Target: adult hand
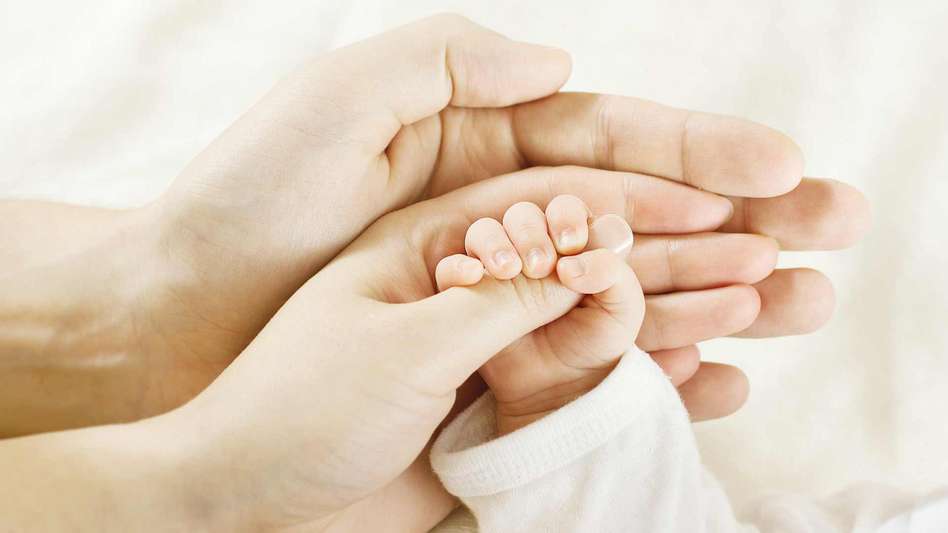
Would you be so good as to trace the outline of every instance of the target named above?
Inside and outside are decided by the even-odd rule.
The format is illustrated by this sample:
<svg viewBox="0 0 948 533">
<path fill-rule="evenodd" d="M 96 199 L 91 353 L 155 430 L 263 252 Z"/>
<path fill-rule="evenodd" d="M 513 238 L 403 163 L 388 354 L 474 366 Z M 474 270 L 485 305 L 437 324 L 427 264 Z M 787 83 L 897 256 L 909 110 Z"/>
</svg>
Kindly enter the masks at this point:
<svg viewBox="0 0 948 533">
<path fill-rule="evenodd" d="M 88 299 L 79 318 L 71 308 L 34 342 L 39 354 L 24 353 L 11 371 L 5 399 L 29 408 L 8 411 L 7 434 L 55 427 L 140 418 L 180 405 L 208 384 L 254 336 L 288 296 L 376 218 L 392 209 L 492 176 L 540 165 L 576 165 L 650 174 L 732 196 L 737 210 L 722 232 L 670 237 L 665 228 L 640 237 L 631 260 L 648 294 L 648 317 L 639 341 L 675 376 L 692 377 L 681 390 L 696 420 L 731 413 L 743 400 L 747 382 L 735 368 L 698 363 L 694 342 L 740 331 L 757 336 L 803 332 L 820 324 L 832 306 L 832 290 L 822 275 L 808 270 L 777 271 L 769 277 L 779 243 L 785 249 L 834 248 L 853 242 L 863 227 L 864 202 L 857 192 L 835 181 L 801 180 L 802 160 L 796 145 L 775 131 L 737 119 L 684 111 L 623 97 L 555 92 L 569 74 L 569 59 L 562 51 L 510 41 L 457 16 L 430 18 L 326 55 L 294 72 L 189 165 L 166 195 L 144 210 L 114 214 L 116 230 L 79 254 L 57 256 L 53 264 L 8 278 L 12 294 L 27 302 L 14 308 L 19 321 L 40 296 L 57 300 L 67 293 Z M 29 352 L 22 332 L 35 329 L 17 327 L 16 349 Z M 719 219 L 720 211 L 681 214 L 687 217 Z M 50 397 L 49 388 L 69 392 Z"/>
<path fill-rule="evenodd" d="M 359 518 L 365 521 L 347 530 L 377 530 L 393 521 L 390 515 L 361 511 L 367 500 L 379 505 L 392 492 L 385 490 L 416 470 L 420 454 L 455 402 L 456 390 L 493 355 L 535 329 L 560 318 L 583 296 L 563 287 L 555 277 L 534 280 L 519 276 L 508 282 L 490 279 L 471 287 L 454 287 L 438 294 L 434 277 L 439 259 L 465 251 L 465 235 L 472 222 L 483 217 L 499 218 L 509 206 L 522 200 L 543 206 L 560 193 L 580 196 L 594 214 L 621 214 L 640 232 L 697 231 L 716 226 L 729 215 L 728 202 L 717 196 L 665 180 L 628 173 L 571 168 L 529 170 L 485 180 L 384 216 L 290 298 L 265 328 L 211 386 L 190 403 L 162 418 L 191 458 L 182 469 L 203 480 L 196 490 L 209 506 L 205 514 L 221 529 L 267 530 L 305 525 L 317 529 Z"/>
<path fill-rule="evenodd" d="M 681 213 L 639 236 L 631 260 L 648 294 L 648 319 L 638 340 L 680 382 L 697 368 L 696 341 L 743 330 L 748 335 L 777 335 L 804 331 L 819 324 L 833 300 L 825 278 L 811 271 L 778 271 L 763 281 L 775 263 L 776 245 L 773 239 L 741 233 L 764 233 L 791 250 L 842 247 L 857 238 L 863 226 L 864 202 L 857 192 L 835 181 L 799 180 L 802 162 L 794 144 L 770 129 L 735 119 L 683 111 L 625 97 L 565 93 L 530 101 L 554 93 L 568 74 L 568 59 L 559 51 L 512 42 L 452 15 L 413 24 L 329 55 L 296 71 L 185 169 L 170 192 L 145 210 L 97 213 L 89 219 L 113 221 L 108 232 L 96 221 L 93 239 L 77 248 L 72 215 L 61 229 L 34 239 L 18 229 L 24 243 L 44 242 L 57 251 L 2 281 L 11 312 L 14 345 L 22 355 L 8 372 L 3 401 L 22 408 L 4 410 L 6 434 L 137 418 L 164 411 L 187 400 L 209 383 L 253 337 L 287 297 L 375 218 L 398 206 L 492 176 L 536 165 L 577 165 L 651 174 L 734 196 L 735 214 L 721 232 L 670 236 L 670 232 L 711 230 L 727 216 L 720 203 Z M 728 413 L 741 403 L 747 384 L 735 368 L 703 364 L 679 390 L 696 420 Z M 65 295 L 84 299 L 56 316 L 52 327 L 41 312 L 42 335 L 28 340 L 34 329 L 19 327 L 40 302 L 63 300 Z M 572 173 L 576 179 L 597 179 L 606 174 L 581 168 L 534 169 L 526 176 Z M 433 499 L 444 495 L 407 475 L 379 494 L 426 487 Z M 639 176 L 629 174 L 615 198 L 630 198 Z M 427 480 L 424 466 L 406 472 Z M 584 183 L 562 192 L 584 193 Z M 683 222 L 689 229 L 672 229 L 673 222 Z"/>
</svg>

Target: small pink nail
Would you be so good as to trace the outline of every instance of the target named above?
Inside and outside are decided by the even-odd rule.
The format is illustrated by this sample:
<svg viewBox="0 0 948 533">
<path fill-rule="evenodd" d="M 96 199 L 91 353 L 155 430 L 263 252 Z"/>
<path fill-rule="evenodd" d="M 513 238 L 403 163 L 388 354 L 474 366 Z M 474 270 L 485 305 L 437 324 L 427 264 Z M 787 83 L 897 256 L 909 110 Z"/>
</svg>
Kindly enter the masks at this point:
<svg viewBox="0 0 948 533">
<path fill-rule="evenodd" d="M 528 252 L 526 259 L 526 267 L 532 272 L 536 271 L 542 263 L 546 261 L 550 256 L 542 249 L 537 248 Z"/>
<path fill-rule="evenodd" d="M 571 228 L 562 230 L 556 240 L 560 250 L 573 250 L 581 245 L 580 239 L 576 231 Z"/>
<path fill-rule="evenodd" d="M 493 261 L 496 267 L 503 267 L 514 261 L 515 257 L 511 251 L 507 250 L 500 250 L 493 255 Z"/>
</svg>

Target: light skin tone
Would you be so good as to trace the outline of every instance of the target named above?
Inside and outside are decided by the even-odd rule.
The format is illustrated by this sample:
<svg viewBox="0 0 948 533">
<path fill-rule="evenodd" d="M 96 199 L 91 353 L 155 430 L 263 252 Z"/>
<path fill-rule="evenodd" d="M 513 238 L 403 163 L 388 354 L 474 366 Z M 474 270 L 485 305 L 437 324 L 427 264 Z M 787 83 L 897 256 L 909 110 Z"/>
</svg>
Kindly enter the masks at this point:
<svg viewBox="0 0 948 533">
<path fill-rule="evenodd" d="M 504 207 L 519 199 L 546 207 L 562 194 L 582 195 L 591 212 L 619 214 L 628 204 L 617 192 L 624 187 L 626 175 L 614 173 L 591 184 L 567 177 L 545 181 L 521 174 L 492 178 L 385 216 L 294 295 L 237 360 L 202 395 L 165 418 L 176 427 L 201 426 L 201 438 L 190 447 L 214 449 L 194 462 L 203 478 L 222 482 L 203 492 L 245 514 L 228 517 L 228 522 L 266 529 L 310 524 L 315 528 L 364 516 L 351 507 L 378 497 L 410 471 L 427 468 L 423 450 L 455 403 L 456 392 L 481 365 L 516 341 L 563 316 L 562 329 L 577 317 L 566 315 L 583 297 L 550 277 L 538 280 L 517 276 L 508 281 L 487 278 L 473 286 L 437 292 L 438 262 L 478 246 L 478 238 L 468 231 L 481 218 L 503 219 Z M 684 215 L 695 205 L 714 200 L 714 195 L 650 177 L 639 184 L 632 228 L 642 230 L 662 223 L 666 214 Z M 315 405 L 348 406 L 336 414 L 313 409 Z M 673 213 L 653 214 L 657 205 L 672 206 Z M 573 234 L 586 227 L 584 207 Z M 238 457 L 242 468 L 233 470 Z"/>
<path fill-rule="evenodd" d="M 834 181 L 800 180 L 800 153 L 788 139 L 771 130 L 739 120 L 677 110 L 634 99 L 564 93 L 530 102 L 555 92 L 568 75 L 569 59 L 560 51 L 512 42 L 452 16 L 415 24 L 322 57 L 290 76 L 187 167 L 169 192 L 147 208 L 127 211 L 88 210 L 50 204 L 8 203 L 1 207 L 4 306 L 0 310 L 0 348 L 6 353 L 3 394 L 6 435 L 139 418 L 172 409 L 197 394 L 248 345 L 281 304 L 374 220 L 390 210 L 499 174 L 514 173 L 499 180 L 520 193 L 534 187 L 577 195 L 594 183 L 608 189 L 586 201 L 599 213 L 636 214 L 638 244 L 628 259 L 642 282 L 648 312 L 637 342 L 681 382 L 681 394 L 694 418 L 719 416 L 737 408 L 747 391 L 743 375 L 731 367 L 697 364 L 695 341 L 740 332 L 754 337 L 796 333 L 817 327 L 833 301 L 826 279 L 812 271 L 772 271 L 777 243 L 786 249 L 837 248 L 853 242 L 865 227 L 865 204 L 858 192 Z M 412 505 L 435 511 L 417 518 L 419 527 L 441 517 L 452 504 L 418 463 L 391 478 L 391 467 L 353 491 L 374 503 L 407 497 Z M 639 194 L 657 179 L 642 174 L 656 175 L 731 196 L 736 210 L 709 195 L 690 199 L 692 209 L 676 211 L 666 193 L 663 203 Z M 97 441 L 114 427 L 3 442 L 4 450 L 31 449 L 57 454 L 73 438 Z M 140 428 L 166 428 L 198 409 L 189 407 L 169 417 L 120 429 L 135 436 Z M 341 524 L 359 508 L 346 498 L 347 512 L 327 503 L 316 505 Z M 160 451 L 153 465 L 166 465 L 192 453 Z M 454 197 L 443 209 L 463 210 L 466 204 Z M 432 296 L 422 291 L 403 294 L 407 301 Z M 20 459 L 16 467 L 28 475 L 33 464 Z M 536 165 L 576 166 L 517 171 Z M 425 232 L 421 223 L 398 229 Z M 68 494 L 68 484 L 48 487 Z M 220 408 L 228 402 L 204 400 Z"/>
<path fill-rule="evenodd" d="M 589 208 L 578 197 L 566 195 L 554 198 L 544 211 L 530 202 L 521 202 L 508 209 L 500 221 L 488 218 L 478 220 L 466 231 L 465 254 L 452 255 L 439 261 L 435 273 L 438 290 L 475 286 L 486 275 L 498 280 L 509 280 L 521 275 L 530 279 L 557 282 L 577 294 L 577 304 L 564 315 L 516 340 L 482 366 L 479 371 L 495 398 L 497 433 L 502 435 L 512 432 L 563 406 L 596 385 L 609 373 L 619 357 L 629 349 L 629 339 L 636 337 L 644 315 L 644 296 L 635 274 L 625 261 L 633 242 L 633 232 L 624 219 L 616 215 L 607 215 L 588 221 Z"/>
<path fill-rule="evenodd" d="M 562 51 L 510 41 L 457 17 L 443 16 L 414 24 L 321 57 L 295 71 L 190 164 L 166 194 L 146 208 L 123 211 L 96 210 L 36 202 L 0 203 L 0 262 L 3 266 L 0 337 L 4 369 L 3 404 L 18 407 L 2 411 L 0 429 L 7 436 L 81 425 L 139 419 L 180 405 L 208 384 L 255 335 L 287 297 L 375 219 L 391 209 L 489 177 L 538 165 L 580 165 L 574 172 L 596 180 L 592 167 L 651 174 L 731 195 L 737 211 L 722 230 L 687 236 L 648 235 L 630 261 L 643 281 L 651 310 L 643 327 L 642 346 L 673 367 L 697 365 L 694 342 L 743 330 L 756 337 L 812 331 L 832 309 L 832 290 L 824 276 L 812 271 L 771 271 L 778 249 L 826 249 L 850 245 L 865 229 L 866 205 L 858 191 L 830 180 L 800 180 L 802 161 L 798 147 L 780 133 L 742 120 L 675 109 L 632 98 L 571 93 L 553 94 L 569 74 L 569 59 Z M 746 392 L 746 381 L 735 368 L 702 365 L 682 392 L 696 420 L 731 413 Z M 705 398 L 699 390 L 719 391 Z"/>
<path fill-rule="evenodd" d="M 294 294 L 239 357 L 195 400 L 164 415 L 126 426 L 108 426 L 0 442 L 0 458 L 17 457 L 18 463 L 4 465 L 22 481 L 0 495 L 17 510 L 9 520 L 63 520 L 97 524 L 102 530 L 138 528 L 157 520 L 192 529 L 338 531 L 392 528 L 391 516 L 371 509 L 405 509 L 397 528 L 420 531 L 433 525 L 429 511 L 418 511 L 420 500 L 452 508 L 428 470 L 424 449 L 461 394 L 460 388 L 476 371 L 511 344 L 558 319 L 565 320 L 583 296 L 554 280 L 517 276 L 508 281 L 486 278 L 473 286 L 437 291 L 437 265 L 441 259 L 474 250 L 477 239 L 467 239 L 471 225 L 481 218 L 503 219 L 503 206 L 523 201 L 546 206 L 562 194 L 581 197 L 592 213 L 624 214 L 634 231 L 645 232 L 693 212 L 696 206 L 717 201 L 715 195 L 661 179 L 635 176 L 636 186 L 629 189 L 629 173 L 605 173 L 590 181 L 558 169 L 544 180 L 529 172 L 491 178 L 384 216 Z M 129 483 L 154 488 L 158 518 L 150 510 L 133 508 L 141 514 L 102 517 L 87 515 L 130 490 Z M 55 484 L 41 473 L 65 449 L 75 456 Z M 54 488 L 76 499 L 60 515 L 42 513 Z M 86 491 L 81 480 L 91 474 L 102 491 Z M 102 463 L 102 456 L 117 456 L 121 469 Z M 126 446 L 136 446 L 138 461 L 120 461 L 130 455 Z M 74 478 L 68 474 L 76 463 L 82 468 Z M 635 197 L 623 197 L 621 190 L 636 190 Z M 624 213 L 632 199 L 636 214 Z M 70 441 L 94 444 L 66 447 Z M 713 218 L 700 224 L 718 224 Z"/>
</svg>

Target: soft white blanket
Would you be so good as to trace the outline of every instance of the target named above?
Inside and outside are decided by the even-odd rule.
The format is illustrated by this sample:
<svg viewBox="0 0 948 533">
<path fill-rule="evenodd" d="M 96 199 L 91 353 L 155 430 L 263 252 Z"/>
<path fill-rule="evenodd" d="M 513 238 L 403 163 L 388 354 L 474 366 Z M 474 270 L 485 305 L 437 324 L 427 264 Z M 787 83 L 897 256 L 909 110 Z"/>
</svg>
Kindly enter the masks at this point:
<svg viewBox="0 0 948 533">
<path fill-rule="evenodd" d="M 948 483 L 948 245 L 948 3 L 939 1 L 759 2 L 534 1 L 528 2 L 322 2 L 293 0 L 282 2 L 3 2 L 0 7 L 0 196 L 38 197 L 107 205 L 142 204 L 162 190 L 186 162 L 286 72 L 306 57 L 436 11 L 455 10 L 513 37 L 558 45 L 572 51 L 576 68 L 568 89 L 632 94 L 680 106 L 749 117 L 786 131 L 805 148 L 808 175 L 837 177 L 861 187 L 873 201 L 875 226 L 863 245 L 841 254 L 794 254 L 783 263 L 818 266 L 834 278 L 839 294 L 837 317 L 820 333 L 803 337 L 763 341 L 721 340 L 704 346 L 706 356 L 739 363 L 751 377 L 753 390 L 748 406 L 733 418 L 697 426 L 702 455 L 739 506 L 765 489 L 822 495 L 857 481 L 875 481 L 922 493 Z"/>
</svg>

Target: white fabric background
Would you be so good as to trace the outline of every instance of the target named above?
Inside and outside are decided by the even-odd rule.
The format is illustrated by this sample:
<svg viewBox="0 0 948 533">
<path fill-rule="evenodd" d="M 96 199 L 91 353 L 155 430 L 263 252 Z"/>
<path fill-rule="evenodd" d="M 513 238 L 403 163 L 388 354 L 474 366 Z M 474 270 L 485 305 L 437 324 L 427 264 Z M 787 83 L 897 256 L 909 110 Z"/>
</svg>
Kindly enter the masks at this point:
<svg viewBox="0 0 948 533">
<path fill-rule="evenodd" d="M 948 6 L 941 1 L 757 2 L 534 1 L 530 2 L 321 2 L 292 0 L 281 2 L 1 2 L 0 11 L 0 196 L 46 198 L 113 206 L 141 204 L 159 193 L 187 161 L 303 58 L 436 11 L 455 10 L 512 37 L 562 46 L 572 52 L 575 66 L 568 89 L 632 94 L 679 106 L 749 117 L 787 132 L 804 147 L 807 175 L 837 177 L 863 188 L 874 205 L 874 227 L 862 245 L 839 254 L 790 254 L 781 264 L 818 266 L 832 277 L 839 292 L 837 317 L 822 331 L 810 336 L 761 341 L 729 340 L 706 343 L 705 356 L 739 363 L 751 377 L 753 390 L 748 406 L 734 417 L 697 426 L 704 458 L 739 503 L 767 489 L 821 495 L 857 481 L 876 481 L 920 491 L 948 484 L 948 249 L 944 236 L 948 215 Z"/>
</svg>

